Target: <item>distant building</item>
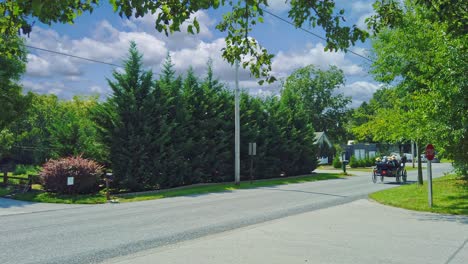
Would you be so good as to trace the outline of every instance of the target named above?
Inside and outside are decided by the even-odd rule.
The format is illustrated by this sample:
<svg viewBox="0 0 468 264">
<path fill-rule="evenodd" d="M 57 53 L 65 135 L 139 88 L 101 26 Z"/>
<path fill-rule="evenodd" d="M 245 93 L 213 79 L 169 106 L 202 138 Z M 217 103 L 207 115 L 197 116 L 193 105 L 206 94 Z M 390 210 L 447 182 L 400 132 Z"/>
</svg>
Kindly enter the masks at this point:
<svg viewBox="0 0 468 264">
<path fill-rule="evenodd" d="M 319 161 L 319 164 L 329 164 L 333 158 L 333 146 L 332 144 L 326 135 L 325 132 L 315 132 L 315 144 L 317 144 L 318 148 L 317 157 Z"/>
<path fill-rule="evenodd" d="M 361 159 L 369 157 L 374 157 L 378 155 L 389 155 L 393 153 L 403 153 L 404 151 L 411 152 L 406 149 L 411 149 L 409 144 L 402 144 L 380 143 L 357 143 L 353 140 L 349 140 L 347 145 L 344 148 L 346 153 L 344 158 L 349 161 L 352 155 L 357 159 Z"/>
<path fill-rule="evenodd" d="M 359 160 L 362 159 L 369 157 L 375 157 L 377 154 L 378 149 L 377 148 L 377 144 L 371 143 L 354 143 L 354 141 L 350 141 L 346 146 L 345 151 L 346 149 L 346 154 L 345 158 L 346 160 L 350 160 L 351 156 L 355 156 L 355 158 Z"/>
</svg>

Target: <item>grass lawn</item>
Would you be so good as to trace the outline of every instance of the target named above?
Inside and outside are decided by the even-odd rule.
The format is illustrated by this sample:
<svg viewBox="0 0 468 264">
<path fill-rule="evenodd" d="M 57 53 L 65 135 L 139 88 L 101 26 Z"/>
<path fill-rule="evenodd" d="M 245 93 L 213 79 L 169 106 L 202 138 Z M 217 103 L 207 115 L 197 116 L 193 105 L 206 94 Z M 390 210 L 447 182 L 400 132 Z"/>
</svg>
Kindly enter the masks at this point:
<svg viewBox="0 0 468 264">
<path fill-rule="evenodd" d="M 347 167 L 346 170 L 348 172 L 367 172 L 371 173 L 373 169 L 368 167 L 364 168 L 365 167 L 351 168 Z M 330 166 L 322 166 L 318 169 L 329 170 L 343 170 L 340 168 L 341 169 L 336 169 Z M 414 168 L 413 169 L 411 165 L 408 166 L 407 164 L 406 169 L 408 171 L 415 171 L 417 170 L 417 166 Z M 427 167 L 423 166 L 423 170 Z"/>
<path fill-rule="evenodd" d="M 232 183 L 224 183 L 209 185 L 189 186 L 180 188 L 157 191 L 149 193 L 147 192 L 138 194 L 124 195 L 113 195 L 112 198 L 116 199 L 120 202 L 129 202 L 149 200 L 180 196 L 195 195 L 218 192 L 223 192 L 232 191 L 238 189 L 247 189 L 261 187 L 308 182 L 324 180 L 344 178 L 345 176 L 335 173 L 324 173 L 297 177 L 262 180 L 254 181 L 252 184 L 248 181 L 243 182 L 238 186 Z M 105 192 L 101 191 L 99 194 L 85 195 L 59 195 L 38 190 L 39 186 L 33 186 L 33 191 L 26 193 L 17 193 L 12 198 L 19 200 L 38 202 L 75 204 L 97 204 L 106 202 Z M 10 193 L 5 188 L 0 187 L 0 197 Z"/>
<path fill-rule="evenodd" d="M 287 178 L 282 178 L 262 180 L 254 181 L 252 184 L 248 181 L 243 182 L 238 186 L 233 183 L 223 183 L 212 185 L 190 187 L 174 190 L 165 190 L 153 193 L 119 196 L 118 198 L 120 202 L 128 202 L 148 200 L 179 196 L 184 196 L 220 192 L 226 192 L 241 189 L 247 189 L 261 187 L 308 182 L 324 180 L 344 178 L 344 175 L 332 173 L 322 173 L 320 174 Z"/>
<path fill-rule="evenodd" d="M 3 196 L 4 196 L 10 193 L 12 190 L 8 188 L 2 187 L 0 187 L 0 197 Z"/>
<path fill-rule="evenodd" d="M 53 203 L 74 204 L 95 204 L 106 203 L 105 193 L 101 193 L 86 195 L 60 195 L 52 193 L 45 192 L 40 190 L 34 190 L 27 193 L 18 193 L 11 197 L 11 198 L 19 200 L 35 202 Z"/>
<path fill-rule="evenodd" d="M 455 214 L 468 215 L 468 181 L 455 175 L 450 175 L 439 178 L 433 180 L 433 207 L 429 209 L 428 202 L 428 189 L 426 181 L 422 187 L 416 184 L 407 185 L 385 190 L 370 194 L 369 197 L 376 201 L 384 204 L 412 210 L 434 212 L 434 213 Z"/>
</svg>

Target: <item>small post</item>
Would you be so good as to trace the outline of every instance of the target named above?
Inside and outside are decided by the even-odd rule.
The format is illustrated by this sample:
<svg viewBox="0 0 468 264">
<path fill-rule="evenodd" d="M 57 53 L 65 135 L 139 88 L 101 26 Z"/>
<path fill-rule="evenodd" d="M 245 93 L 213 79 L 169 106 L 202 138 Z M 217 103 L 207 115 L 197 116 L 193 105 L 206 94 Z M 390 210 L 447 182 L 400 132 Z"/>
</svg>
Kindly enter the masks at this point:
<svg viewBox="0 0 468 264">
<path fill-rule="evenodd" d="M 8 174 L 7 170 L 4 170 L 3 173 L 3 185 L 6 186 L 8 185 Z"/>
<path fill-rule="evenodd" d="M 253 181 L 253 156 L 251 156 L 250 172 L 250 182 L 252 185 Z"/>
<path fill-rule="evenodd" d="M 432 167 L 431 169 L 432 160 L 427 160 L 427 164 L 428 182 L 428 197 L 429 207 L 432 208 L 433 203 L 432 186 Z"/>
<path fill-rule="evenodd" d="M 112 200 L 110 198 L 110 183 L 113 179 L 113 174 L 108 172 L 106 172 L 105 175 L 106 192 L 106 200 L 108 201 Z"/>
<path fill-rule="evenodd" d="M 346 152 L 342 152 L 342 165 L 343 173 L 346 174 L 346 165 L 345 160 L 346 156 Z"/>
<path fill-rule="evenodd" d="M 27 191 L 31 191 L 32 189 L 33 179 L 33 175 L 29 174 L 28 177 L 28 186 Z"/>
<path fill-rule="evenodd" d="M 110 199 L 109 184 L 109 179 L 107 178 L 105 179 L 106 189 L 106 200 L 109 201 Z"/>
<path fill-rule="evenodd" d="M 435 153 L 435 150 L 433 145 L 432 144 L 428 144 L 426 147 L 426 151 L 425 155 L 427 160 L 427 164 L 428 184 L 428 197 L 429 207 L 432 208 L 433 201 L 432 190 L 432 161 L 434 157 Z"/>
<path fill-rule="evenodd" d="M 254 141 L 253 143 L 249 143 L 249 156 L 251 157 L 250 172 L 250 182 L 252 185 L 253 181 L 253 171 L 254 157 L 256 154 L 256 144 Z"/>
</svg>

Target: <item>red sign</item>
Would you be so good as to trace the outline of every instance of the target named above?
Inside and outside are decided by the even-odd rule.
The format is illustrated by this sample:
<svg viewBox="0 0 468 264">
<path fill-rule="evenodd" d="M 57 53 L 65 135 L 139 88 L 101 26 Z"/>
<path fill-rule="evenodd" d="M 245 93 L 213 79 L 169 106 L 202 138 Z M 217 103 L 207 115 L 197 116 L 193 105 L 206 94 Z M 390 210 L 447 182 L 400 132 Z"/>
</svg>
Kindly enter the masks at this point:
<svg viewBox="0 0 468 264">
<path fill-rule="evenodd" d="M 435 152 L 434 148 L 432 144 L 428 144 L 426 147 L 426 153 L 425 153 L 427 160 L 433 160 L 434 158 Z"/>
</svg>

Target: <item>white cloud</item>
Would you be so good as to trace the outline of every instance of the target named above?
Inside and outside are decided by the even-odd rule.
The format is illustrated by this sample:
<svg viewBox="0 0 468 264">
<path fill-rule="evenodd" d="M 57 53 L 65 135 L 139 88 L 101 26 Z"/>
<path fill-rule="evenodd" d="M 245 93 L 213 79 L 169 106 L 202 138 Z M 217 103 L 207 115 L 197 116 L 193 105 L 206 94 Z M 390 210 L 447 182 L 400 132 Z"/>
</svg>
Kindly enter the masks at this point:
<svg viewBox="0 0 468 264">
<path fill-rule="evenodd" d="M 28 54 L 27 57 L 28 62 L 27 67 L 27 74 L 32 76 L 43 77 L 49 76 L 52 74 L 49 70 L 49 66 L 50 66 L 49 62 L 44 59 L 33 54 Z"/>
<path fill-rule="evenodd" d="M 167 52 L 164 42 L 149 34 L 144 32 L 117 32 L 119 33 L 109 40 L 105 37 L 101 39 L 99 38 L 95 39 L 87 38 L 72 41 L 72 47 L 71 52 L 79 56 L 116 64 L 121 64 L 127 53 L 130 41 L 134 41 L 137 45 L 139 51 L 144 54 L 144 59 L 143 61 L 146 66 L 149 66 L 157 64 L 166 56 Z"/>
<path fill-rule="evenodd" d="M 353 1 L 351 5 L 352 11 L 356 13 L 368 13 L 372 11 L 373 9 L 372 5 L 374 1 L 373 0 L 371 1 Z"/>
<path fill-rule="evenodd" d="M 222 50 L 225 46 L 224 38 L 214 38 L 210 29 L 215 23 L 205 12 L 197 12 L 197 17 L 201 26 L 201 35 L 189 35 L 185 33 L 177 33 L 168 37 L 154 29 L 154 16 L 125 20 L 123 30 L 105 20 L 98 22 L 90 34 L 79 38 L 71 38 L 66 35 L 60 35 L 54 30 L 35 27 L 28 44 L 38 47 L 115 64 L 121 65 L 127 53 L 130 41 L 136 41 L 139 50 L 143 55 L 145 67 L 151 67 L 157 74 L 169 51 L 178 74 L 184 74 L 191 66 L 197 75 L 202 78 L 206 73 L 207 62 L 211 57 L 215 76 L 230 87 L 234 87 L 235 69 L 222 58 Z M 108 94 L 111 90 L 106 86 L 103 75 L 102 80 L 90 80 L 88 66 L 90 62 L 34 50 L 34 54 L 28 54 L 27 77 L 23 82 L 25 89 L 43 93 L 52 92 L 64 98 L 70 98 L 76 94 L 89 94 L 93 93 Z M 328 69 L 330 65 L 335 65 L 343 70 L 347 76 L 364 76 L 365 72 L 361 66 L 348 59 L 343 52 L 325 52 L 323 43 L 313 44 L 304 44 L 304 49 L 284 51 L 279 51 L 273 59 L 273 75 L 278 78 L 284 78 L 297 68 L 313 64 L 322 69 Z M 250 72 L 241 67 L 239 71 L 240 86 L 252 94 L 261 96 L 278 94 L 281 85 L 279 81 L 270 85 L 259 86 L 256 79 L 251 77 Z M 352 91 L 358 102 L 370 98 L 377 87 L 374 83 L 356 82 L 345 87 Z M 284 1 L 279 0 L 270 2 L 279 8 Z M 359 53 L 365 53 L 364 49 L 352 48 Z M 36 77 L 51 77 L 46 80 L 41 80 Z M 85 71 L 87 80 L 82 76 Z M 98 64 L 93 70 L 100 68 Z"/>
<path fill-rule="evenodd" d="M 372 0 L 370 1 L 356 1 L 351 4 L 351 9 L 356 18 L 357 17 L 358 17 L 355 23 L 358 27 L 362 29 L 367 30 L 367 24 L 365 23 L 365 19 L 375 14 L 372 4 L 375 2 Z"/>
<path fill-rule="evenodd" d="M 366 30 L 367 30 L 367 25 L 365 20 L 375 14 L 375 12 L 370 12 L 363 15 L 361 15 L 356 23 L 356 26 L 361 29 Z"/>
<path fill-rule="evenodd" d="M 200 10 L 191 15 L 189 20 L 181 25 L 181 29 L 180 32 L 173 32 L 170 36 L 166 36 L 164 32 L 158 32 L 155 28 L 155 22 L 157 18 L 157 14 L 148 14 L 142 17 L 136 18 L 133 17 L 128 20 L 124 21 L 123 25 L 127 28 L 134 32 L 146 32 L 165 42 L 166 46 L 171 50 L 176 50 L 186 48 L 194 48 L 202 40 L 210 40 L 213 36 L 211 29 L 215 23 L 215 20 L 211 19 L 206 12 Z M 191 34 L 187 33 L 187 28 L 192 21 L 196 18 L 200 27 L 199 33 Z M 194 27 L 194 32 L 196 32 Z"/>
<path fill-rule="evenodd" d="M 352 83 L 348 84 L 341 88 L 341 90 L 345 96 L 351 96 L 353 100 L 351 106 L 353 108 L 360 106 L 363 102 L 368 101 L 372 98 L 373 94 L 383 85 L 376 83 L 364 81 L 357 81 Z"/>
<path fill-rule="evenodd" d="M 105 89 L 98 85 L 93 85 L 90 87 L 90 91 L 94 93 L 98 93 L 100 94 L 104 92 L 105 90 Z"/>
<path fill-rule="evenodd" d="M 66 76 L 74 77 L 82 75 L 83 71 L 79 69 L 77 65 L 70 61 L 70 59 L 59 55 L 43 56 L 40 57 L 34 54 L 28 54 L 27 57 L 28 62 L 27 67 L 27 74 L 31 76 L 42 77 L 48 77 L 58 73 Z"/>
<path fill-rule="evenodd" d="M 289 10 L 290 6 L 289 3 L 286 3 L 286 0 L 268 0 L 268 9 L 272 11 L 279 12 L 283 12 Z"/>
<path fill-rule="evenodd" d="M 276 75 L 283 76 L 290 73 L 297 68 L 304 67 L 311 64 L 315 65 L 323 69 L 328 69 L 330 65 L 334 65 L 343 70 L 346 75 L 353 75 L 360 76 L 365 73 L 361 66 L 358 65 L 345 58 L 345 52 L 328 52 L 324 51 L 324 44 L 319 43 L 314 46 L 300 51 L 286 52 L 281 51 L 274 57 L 272 68 Z"/>
<path fill-rule="evenodd" d="M 55 81 L 51 82 L 47 81 L 29 80 L 24 80 L 21 82 L 23 86 L 25 91 L 31 91 L 39 93 L 54 94 L 58 96 L 64 95 L 63 94 L 63 90 L 66 88 L 63 82 Z"/>
</svg>

